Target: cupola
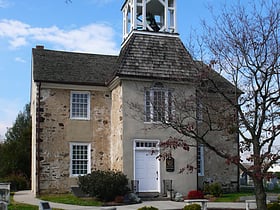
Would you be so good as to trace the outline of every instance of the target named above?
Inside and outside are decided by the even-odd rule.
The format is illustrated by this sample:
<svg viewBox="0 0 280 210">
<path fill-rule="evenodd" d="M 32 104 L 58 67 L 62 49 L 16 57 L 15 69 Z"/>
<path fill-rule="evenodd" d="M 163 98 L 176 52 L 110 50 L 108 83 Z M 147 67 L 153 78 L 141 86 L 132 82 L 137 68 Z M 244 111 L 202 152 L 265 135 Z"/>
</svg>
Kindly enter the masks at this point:
<svg viewBox="0 0 280 210">
<path fill-rule="evenodd" d="M 137 30 L 140 31 L 158 32 L 171 33 L 177 33 L 176 18 L 176 0 L 126 0 L 122 8 L 123 16 L 123 40 L 125 40 L 131 31 Z"/>
</svg>

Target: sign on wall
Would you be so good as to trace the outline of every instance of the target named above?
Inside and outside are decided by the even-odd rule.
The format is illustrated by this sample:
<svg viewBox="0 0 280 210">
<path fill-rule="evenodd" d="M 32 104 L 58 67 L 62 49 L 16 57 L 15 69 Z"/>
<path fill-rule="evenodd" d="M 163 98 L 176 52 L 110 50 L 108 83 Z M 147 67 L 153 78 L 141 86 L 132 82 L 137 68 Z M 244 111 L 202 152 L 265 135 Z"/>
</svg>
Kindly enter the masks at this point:
<svg viewBox="0 0 280 210">
<path fill-rule="evenodd" d="M 166 171 L 169 172 L 174 172 L 175 168 L 175 163 L 174 158 L 170 157 L 166 159 Z"/>
</svg>

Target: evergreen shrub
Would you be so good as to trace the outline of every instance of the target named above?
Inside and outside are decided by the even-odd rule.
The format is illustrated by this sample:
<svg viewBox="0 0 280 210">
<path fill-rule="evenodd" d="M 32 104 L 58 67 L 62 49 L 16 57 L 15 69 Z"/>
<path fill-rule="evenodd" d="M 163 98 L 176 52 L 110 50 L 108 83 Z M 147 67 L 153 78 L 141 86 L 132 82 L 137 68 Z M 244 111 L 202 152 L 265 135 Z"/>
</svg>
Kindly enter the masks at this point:
<svg viewBox="0 0 280 210">
<path fill-rule="evenodd" d="M 10 190 L 12 191 L 16 191 L 29 189 L 29 186 L 30 184 L 27 178 L 21 175 L 11 174 L 13 175 L 10 175 L 2 179 L 0 179 L 0 182 L 9 183 L 10 183 Z"/>
<path fill-rule="evenodd" d="M 272 203 L 267 205 L 268 210 L 280 210 L 280 204 L 278 203 Z"/>
<path fill-rule="evenodd" d="M 204 189 L 203 190 L 205 194 L 209 194 L 214 196 L 215 197 L 220 197 L 222 194 L 222 187 L 220 183 L 215 182 L 213 183 L 208 183 L 204 185 Z"/>
<path fill-rule="evenodd" d="M 128 185 L 128 178 L 122 172 L 109 170 L 107 171 L 95 170 L 97 171 L 92 171 L 92 173 L 84 176 L 79 176 L 79 186 L 83 192 L 88 193 L 91 197 L 95 197 L 104 201 L 112 201 L 114 200 L 116 196 L 122 196 L 126 194 L 129 190 Z"/>
<path fill-rule="evenodd" d="M 201 210 L 201 206 L 198 204 L 192 204 L 184 206 L 183 210 Z"/>
</svg>

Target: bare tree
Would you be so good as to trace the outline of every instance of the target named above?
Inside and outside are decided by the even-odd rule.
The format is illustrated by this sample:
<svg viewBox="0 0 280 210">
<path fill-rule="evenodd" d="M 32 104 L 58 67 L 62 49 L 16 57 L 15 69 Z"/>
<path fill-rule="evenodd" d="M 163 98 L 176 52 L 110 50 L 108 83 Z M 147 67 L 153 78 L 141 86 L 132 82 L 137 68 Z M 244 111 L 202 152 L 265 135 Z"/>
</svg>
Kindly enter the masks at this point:
<svg viewBox="0 0 280 210">
<path fill-rule="evenodd" d="M 230 5 L 217 13 L 213 12 L 214 22 L 210 25 L 203 23 L 206 35 L 199 39 L 198 48 L 199 56 L 192 56 L 198 60 L 192 62 L 197 71 L 197 75 L 192 81 L 196 91 L 190 96 L 189 91 L 173 94 L 173 101 L 159 100 L 155 102 L 150 101 L 148 105 L 153 107 L 153 113 L 161 124 L 157 123 L 153 126 L 159 126 L 165 128 L 173 128 L 178 134 L 160 143 L 161 149 L 160 158 L 164 159 L 172 156 L 172 151 L 181 148 L 187 150 L 191 147 L 205 146 L 207 150 L 217 155 L 227 163 L 236 165 L 253 179 L 258 210 L 267 210 L 264 180 L 273 176 L 267 170 L 280 160 L 280 149 L 277 145 L 277 138 L 279 145 L 280 125 L 280 74 L 279 63 L 280 47 L 279 43 L 280 23 L 280 3 L 273 0 L 259 0 L 253 2 L 245 8 L 242 4 Z M 128 103 L 131 108 L 143 113 L 142 104 L 134 103 Z M 185 170 L 193 171 L 196 167 L 187 162 Z M 237 148 L 232 148 L 227 145 L 236 145 Z M 142 117 L 148 116 L 147 111 Z M 246 167 L 249 162 L 251 167 Z"/>
<path fill-rule="evenodd" d="M 197 81 L 198 87 L 196 98 L 200 100 L 196 105 L 189 103 L 189 108 L 176 104 L 176 111 L 189 110 L 184 115 L 176 115 L 173 120 L 162 124 L 173 128 L 185 136 L 190 137 L 200 143 L 204 144 L 207 148 L 223 158 L 229 163 L 237 165 L 252 178 L 255 188 L 257 209 L 266 210 L 266 194 L 263 180 L 272 176 L 267 170 L 280 159 L 279 150 L 277 146 L 277 136 L 279 139 L 280 129 L 280 76 L 279 63 L 280 47 L 279 43 L 280 25 L 280 13 L 279 2 L 262 0 L 254 1 L 246 8 L 240 4 L 234 6 L 226 7 L 214 17 L 214 24 L 210 25 L 203 23 L 206 34 L 202 39 L 204 43 L 202 60 L 206 54 L 208 59 L 204 59 L 204 63 L 209 63 L 208 67 L 202 63 L 197 62 L 199 74 Z M 210 139 L 212 134 L 223 132 L 229 134 L 228 139 L 233 138 L 234 134 L 238 137 L 240 154 L 235 154 L 224 148 L 222 141 L 217 142 Z M 232 82 L 232 86 L 228 85 L 219 75 L 220 74 Z M 162 144 L 163 148 L 169 148 L 171 142 L 167 141 Z M 243 161 L 244 157 L 251 166 L 247 168 Z M 196 111 L 201 114 L 191 115 L 190 110 Z M 186 119 L 190 117 L 194 119 L 191 124 Z M 181 139 L 174 148 L 181 145 Z"/>
</svg>

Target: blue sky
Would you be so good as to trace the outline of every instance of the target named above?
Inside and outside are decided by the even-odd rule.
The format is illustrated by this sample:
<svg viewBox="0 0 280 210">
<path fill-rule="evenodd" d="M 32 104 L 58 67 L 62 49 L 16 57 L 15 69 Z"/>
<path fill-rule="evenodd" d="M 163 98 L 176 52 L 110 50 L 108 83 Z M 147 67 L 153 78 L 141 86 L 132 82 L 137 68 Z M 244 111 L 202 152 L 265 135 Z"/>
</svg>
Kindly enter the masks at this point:
<svg viewBox="0 0 280 210">
<path fill-rule="evenodd" d="M 19 111 L 23 110 L 25 104 L 30 102 L 31 58 L 31 49 L 37 45 L 44 45 L 47 49 L 108 54 L 118 54 L 122 39 L 122 14 L 120 10 L 124 0 L 72 0 L 72 3 L 65 3 L 65 0 L 0 0 L 0 75 L 1 73 L 0 86 L 1 90 L 0 97 L 0 136 L 4 137 L 7 127 L 11 127 Z M 210 11 L 206 8 L 209 4 L 215 7 L 219 7 L 226 0 L 177 0 L 177 11 L 178 31 L 183 42 L 186 42 L 188 35 L 192 29 L 200 31 L 201 27 L 201 18 L 209 19 Z M 229 3 L 235 0 L 228 0 Z"/>
</svg>

